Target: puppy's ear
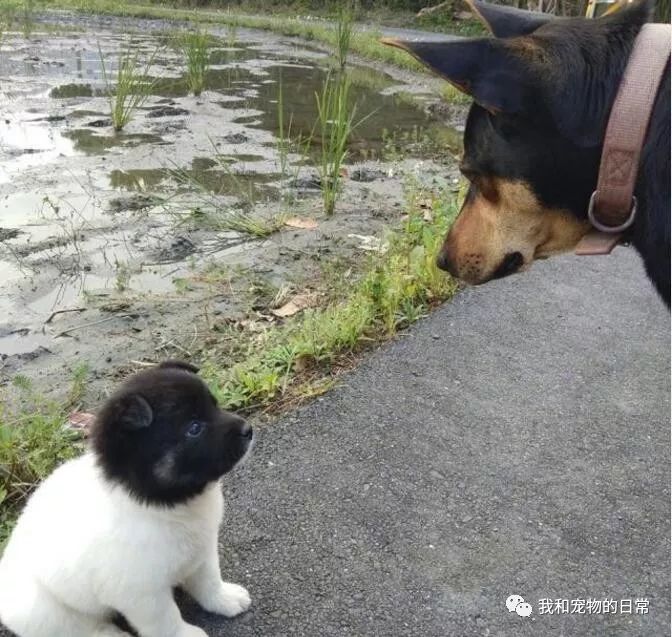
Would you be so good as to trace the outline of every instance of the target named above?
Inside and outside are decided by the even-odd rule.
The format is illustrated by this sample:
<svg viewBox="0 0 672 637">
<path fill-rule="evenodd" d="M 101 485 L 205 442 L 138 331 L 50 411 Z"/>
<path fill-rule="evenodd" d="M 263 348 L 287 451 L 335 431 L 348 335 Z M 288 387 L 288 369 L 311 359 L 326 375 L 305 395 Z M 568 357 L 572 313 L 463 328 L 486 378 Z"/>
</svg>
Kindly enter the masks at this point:
<svg viewBox="0 0 672 637">
<path fill-rule="evenodd" d="M 172 368 L 179 369 L 190 372 L 196 375 L 199 371 L 199 368 L 193 364 L 180 360 L 170 359 L 160 363 L 157 368 Z"/>
<path fill-rule="evenodd" d="M 530 34 L 544 24 L 553 19 L 550 15 L 539 12 L 527 11 L 503 5 L 494 5 L 478 0 L 465 0 L 467 5 L 492 33 L 497 37 L 501 38 L 516 37 Z"/>
<path fill-rule="evenodd" d="M 142 429 L 150 426 L 153 419 L 153 411 L 150 405 L 145 398 L 138 394 L 129 394 L 120 398 L 116 407 L 116 419 L 123 429 L 131 431 Z"/>
<path fill-rule="evenodd" d="M 517 53 L 521 45 L 511 46 L 506 41 L 489 38 L 472 39 L 453 41 L 403 41 L 385 38 L 382 43 L 405 50 L 436 73 L 443 77 L 461 91 L 469 95 L 481 106 L 494 113 L 521 114 L 532 100 L 534 83 L 530 66 L 523 57 Z"/>
</svg>

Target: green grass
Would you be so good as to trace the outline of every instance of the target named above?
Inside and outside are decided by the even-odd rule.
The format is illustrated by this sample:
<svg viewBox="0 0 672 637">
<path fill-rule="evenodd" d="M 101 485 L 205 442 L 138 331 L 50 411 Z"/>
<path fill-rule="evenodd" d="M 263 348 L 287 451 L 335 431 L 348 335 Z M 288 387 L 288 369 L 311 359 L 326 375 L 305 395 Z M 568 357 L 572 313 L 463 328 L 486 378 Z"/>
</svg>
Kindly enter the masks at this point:
<svg viewBox="0 0 672 637">
<path fill-rule="evenodd" d="M 278 165 L 283 179 L 286 179 L 289 171 L 290 162 L 289 157 L 292 145 L 291 135 L 292 123 L 292 119 L 291 114 L 287 123 L 285 123 L 285 113 L 284 90 L 282 79 L 281 68 L 278 77 L 277 112 L 278 126 L 277 135 L 276 150 L 278 157 Z"/>
<path fill-rule="evenodd" d="M 294 135 L 292 130 L 293 122 L 292 114 L 286 119 L 285 109 L 284 90 L 281 70 L 278 70 L 278 92 L 276 101 L 278 125 L 275 144 L 277 156 L 277 163 L 282 181 L 280 202 L 283 210 L 286 210 L 296 202 L 297 191 L 292 187 L 292 183 L 296 182 L 310 152 L 311 137 L 307 135 L 304 140 L 301 135 Z M 291 157 L 293 152 L 299 156 L 299 160 L 293 163 Z"/>
<path fill-rule="evenodd" d="M 246 209 L 252 208 L 255 198 L 250 186 L 250 190 L 246 191 L 243 181 L 236 176 L 224 159 L 216 153 L 216 147 L 212 143 L 215 166 L 229 178 L 226 183 L 232 187 L 234 191 L 227 191 L 224 182 L 219 192 L 212 192 L 205 180 L 197 174 L 176 166 L 169 172 L 181 187 L 189 192 L 189 200 L 179 199 L 174 202 L 169 199 L 164 201 L 165 209 L 182 222 L 188 222 L 195 226 L 210 228 L 219 231 L 232 231 L 258 238 L 269 236 L 278 230 L 283 224 L 282 216 L 276 216 L 266 219 L 253 217 Z M 238 207 L 223 205 L 222 198 L 226 195 L 233 195 L 242 199 L 242 204 Z"/>
<path fill-rule="evenodd" d="M 206 362 L 202 371 L 219 399 L 230 409 L 251 410 L 273 405 L 285 405 L 318 394 L 333 385 L 334 373 L 356 353 L 376 343 L 389 338 L 427 313 L 431 307 L 451 297 L 457 289 L 455 282 L 437 269 L 433 261 L 446 231 L 457 212 L 455 196 L 445 192 L 430 194 L 412 187 L 408 204 L 408 220 L 386 238 L 387 250 L 372 256 L 355 285 L 350 284 L 344 298 L 320 309 L 308 310 L 283 326 L 267 331 L 261 341 L 254 341 L 245 359 L 232 366 L 223 367 L 216 357 Z M 429 196 L 432 202 L 432 222 L 425 221 L 426 212 L 418 204 L 419 200 L 427 201 Z"/>
<path fill-rule="evenodd" d="M 338 197 L 340 193 L 342 177 L 341 172 L 347 153 L 347 143 L 354 126 L 355 109 L 349 107 L 348 100 L 351 83 L 346 73 L 338 73 L 335 77 L 330 74 L 325 78 L 322 93 L 315 93 L 318 115 L 317 129 L 320 142 L 320 160 L 318 166 L 325 214 L 329 216 L 333 215 Z"/>
<path fill-rule="evenodd" d="M 305 21 L 300 18 L 240 14 L 230 11 L 193 11 L 161 6 L 151 6 L 114 0 L 42 0 L 47 7 L 60 7 L 88 13 L 117 15 L 140 18 L 182 19 L 202 23 L 227 24 L 237 28 L 253 28 L 273 31 L 283 35 L 300 37 L 327 45 L 333 49 L 337 48 L 337 31 L 329 25 Z M 351 51 L 367 58 L 396 65 L 410 70 L 425 71 L 424 67 L 409 55 L 399 50 L 380 44 L 379 39 L 381 35 L 375 32 L 365 31 L 353 33 L 349 43 Z"/>
<path fill-rule="evenodd" d="M 76 370 L 69 397 L 64 401 L 48 400 L 36 393 L 26 378 L 19 376 L 15 378 L 12 386 L 0 391 L 0 550 L 11 531 L 17 514 L 39 482 L 48 475 L 62 462 L 77 455 L 81 450 L 81 434 L 64 426 L 68 414 L 78 403 L 82 393 L 87 369 L 82 367 Z"/>
<path fill-rule="evenodd" d="M 350 45 L 352 38 L 355 15 L 355 8 L 352 0 L 347 0 L 339 5 L 336 24 L 336 55 L 341 73 L 345 70 L 350 49 Z"/>
<path fill-rule="evenodd" d="M 142 67 L 140 63 L 140 51 L 131 49 L 133 44 L 129 44 L 127 50 L 119 52 L 118 66 L 116 76 L 116 82 L 114 82 L 106 67 L 102 51 L 99 46 L 99 53 L 107 95 L 109 100 L 110 114 L 115 131 L 121 131 L 131 120 L 135 111 L 143 106 L 152 93 L 156 80 L 148 79 L 149 71 L 158 52 L 157 48 Z"/>
<path fill-rule="evenodd" d="M 227 32 L 225 37 L 225 41 L 228 47 L 232 48 L 236 46 L 238 36 L 237 27 L 235 24 L 229 24 L 227 28 Z"/>
<path fill-rule="evenodd" d="M 205 88 L 206 78 L 206 74 L 209 67 L 209 58 L 208 49 L 211 39 L 209 35 L 199 28 L 197 30 L 188 32 L 182 35 L 179 40 L 179 46 L 186 60 L 187 78 L 190 90 L 195 96 L 199 96 Z"/>
<path fill-rule="evenodd" d="M 469 95 L 463 93 L 450 83 L 447 82 L 442 85 L 440 92 L 441 96 L 445 101 L 450 103 L 467 105 L 471 103 L 472 99 Z"/>
<path fill-rule="evenodd" d="M 87 13 L 116 15 L 139 18 L 180 19 L 204 24 L 208 23 L 229 25 L 232 31 L 234 40 L 236 28 L 247 28 L 267 30 L 288 36 L 298 37 L 325 45 L 338 52 L 344 44 L 345 30 L 339 39 L 339 29 L 320 22 L 311 22 L 298 18 L 281 15 L 250 15 L 229 11 L 200 10 L 196 11 L 163 6 L 147 5 L 121 0 L 41 0 L 43 6 L 67 8 Z M 382 33 L 367 30 L 350 33 L 347 44 L 349 51 L 367 59 L 393 65 L 403 69 L 429 74 L 427 68 L 406 52 L 379 43 Z M 475 20 L 446 24 L 448 30 L 465 35 L 478 35 L 483 33 L 483 29 Z"/>
</svg>

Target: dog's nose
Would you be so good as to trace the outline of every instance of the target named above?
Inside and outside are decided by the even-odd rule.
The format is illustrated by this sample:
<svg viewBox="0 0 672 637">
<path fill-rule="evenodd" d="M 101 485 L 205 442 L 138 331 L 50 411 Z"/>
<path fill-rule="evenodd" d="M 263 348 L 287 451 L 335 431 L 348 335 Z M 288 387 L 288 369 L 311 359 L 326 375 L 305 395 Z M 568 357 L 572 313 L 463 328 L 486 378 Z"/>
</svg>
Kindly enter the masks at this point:
<svg viewBox="0 0 672 637">
<path fill-rule="evenodd" d="M 437 256 L 436 260 L 436 264 L 438 268 L 445 271 L 450 273 L 451 275 L 455 276 L 454 268 L 453 264 L 447 254 L 445 250 L 441 250 Z"/>
</svg>

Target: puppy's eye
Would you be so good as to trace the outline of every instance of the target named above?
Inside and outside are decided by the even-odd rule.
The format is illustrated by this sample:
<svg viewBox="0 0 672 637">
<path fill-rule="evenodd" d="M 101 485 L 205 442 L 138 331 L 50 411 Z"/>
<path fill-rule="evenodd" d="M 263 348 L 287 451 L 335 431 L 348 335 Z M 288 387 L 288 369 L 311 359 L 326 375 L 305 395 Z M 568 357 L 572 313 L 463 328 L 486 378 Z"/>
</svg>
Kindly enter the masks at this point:
<svg viewBox="0 0 672 637">
<path fill-rule="evenodd" d="M 200 436 L 204 429 L 204 424 L 199 421 L 193 421 L 189 426 L 186 432 L 186 436 L 194 438 Z"/>
</svg>

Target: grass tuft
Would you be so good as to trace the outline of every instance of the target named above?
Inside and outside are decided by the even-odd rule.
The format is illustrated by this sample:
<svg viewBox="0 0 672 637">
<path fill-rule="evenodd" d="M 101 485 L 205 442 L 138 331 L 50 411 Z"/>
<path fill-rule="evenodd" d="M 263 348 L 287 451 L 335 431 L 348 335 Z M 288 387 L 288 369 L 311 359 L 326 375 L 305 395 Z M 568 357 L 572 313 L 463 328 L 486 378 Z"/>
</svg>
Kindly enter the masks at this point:
<svg viewBox="0 0 672 637">
<path fill-rule="evenodd" d="M 467 105 L 472 102 L 472 98 L 468 95 L 460 91 L 454 86 L 451 84 L 446 82 L 442 87 L 440 93 L 442 98 L 449 103 Z"/>
<path fill-rule="evenodd" d="M 170 174 L 189 194 L 187 199 L 180 199 L 176 202 L 169 200 L 164 201 L 164 205 L 169 212 L 182 221 L 186 221 L 200 227 L 205 227 L 220 231 L 232 231 L 258 238 L 266 237 L 276 232 L 283 225 L 284 219 L 279 215 L 266 219 L 254 217 L 247 211 L 253 207 L 255 199 L 251 183 L 247 191 L 242 179 L 236 175 L 222 156 L 217 154 L 215 144 L 211 141 L 216 168 L 229 179 L 223 181 L 219 191 L 213 193 L 203 177 L 175 165 Z M 242 201 L 238 206 L 226 205 L 223 196 L 238 196 Z"/>
<path fill-rule="evenodd" d="M 341 187 L 341 171 L 347 155 L 347 143 L 353 128 L 355 109 L 350 110 L 348 102 L 351 83 L 346 73 L 339 73 L 335 78 L 329 73 L 324 82 L 322 93 L 316 93 L 316 99 L 318 115 L 317 127 L 320 139 L 321 150 L 318 171 L 320 175 L 325 215 L 329 216 L 333 215 Z"/>
<path fill-rule="evenodd" d="M 39 482 L 51 473 L 60 463 L 80 454 L 82 437 L 79 433 L 64 426 L 67 416 L 71 409 L 76 406 L 81 397 L 87 372 L 86 367 L 80 367 L 75 373 L 69 396 L 65 401 L 54 401 L 46 399 L 34 391 L 28 379 L 22 376 L 15 377 L 12 387 L 0 392 L 0 549 L 9 536 L 16 516 Z"/>
<path fill-rule="evenodd" d="M 355 8 L 353 0 L 348 0 L 345 2 L 341 3 L 338 9 L 336 25 L 336 52 L 337 58 L 341 72 L 345 71 L 353 31 L 355 15 Z"/>
<path fill-rule="evenodd" d="M 210 42 L 210 36 L 200 29 L 186 33 L 181 37 L 179 42 L 180 48 L 185 57 L 187 70 L 187 79 L 191 91 L 195 96 L 199 96 L 205 88 L 206 78 L 207 71 L 209 67 L 209 60 L 208 49 Z"/>
<path fill-rule="evenodd" d="M 140 66 L 139 58 L 140 54 L 139 50 L 131 51 L 133 45 L 129 45 L 128 50 L 120 51 L 115 85 L 107 70 L 102 51 L 99 46 L 99 54 L 110 107 L 110 114 L 115 131 L 121 131 L 132 118 L 134 113 L 138 108 L 142 107 L 151 95 L 156 81 L 148 78 L 150 68 L 156 56 L 158 49 L 153 52 L 144 66 Z"/>
</svg>

